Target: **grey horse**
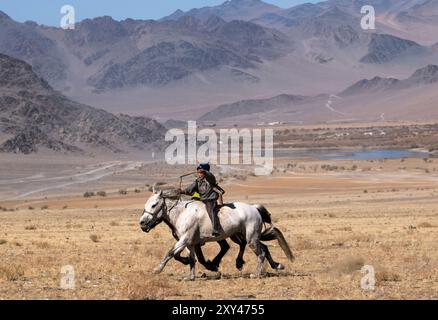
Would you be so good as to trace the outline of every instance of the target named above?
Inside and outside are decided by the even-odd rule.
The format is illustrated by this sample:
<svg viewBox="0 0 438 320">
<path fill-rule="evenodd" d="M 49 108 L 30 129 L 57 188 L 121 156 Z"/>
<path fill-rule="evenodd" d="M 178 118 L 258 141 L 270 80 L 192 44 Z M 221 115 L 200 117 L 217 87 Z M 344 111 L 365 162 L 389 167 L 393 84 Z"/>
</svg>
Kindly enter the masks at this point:
<svg viewBox="0 0 438 320">
<path fill-rule="evenodd" d="M 263 232 L 263 223 L 271 223 L 269 214 L 264 207 L 240 203 L 235 203 L 224 206 L 220 209 L 219 215 L 222 231 L 220 236 L 212 236 L 212 226 L 203 204 L 199 202 L 174 200 L 171 196 L 167 196 L 161 191 L 155 192 L 146 202 L 140 224 L 142 231 L 148 232 L 163 221 L 173 230 L 174 235 L 178 240 L 174 246 L 166 255 L 162 262 L 154 271 L 158 273 L 162 272 L 168 261 L 175 257 L 179 257 L 182 250 L 187 249 L 189 253 L 190 274 L 188 280 L 195 280 L 196 249 L 208 242 L 221 241 L 231 237 L 243 239 L 253 251 L 259 260 L 254 278 L 260 276 L 263 270 L 263 262 L 267 255 L 272 259 L 266 246 L 261 243 L 261 239 L 268 240 L 277 239 L 281 247 L 289 260 L 293 262 L 293 254 L 280 230 L 272 226 Z M 239 252 L 239 258 L 243 261 L 243 251 L 241 257 Z M 284 266 L 278 265 L 276 268 L 280 269 Z"/>
</svg>

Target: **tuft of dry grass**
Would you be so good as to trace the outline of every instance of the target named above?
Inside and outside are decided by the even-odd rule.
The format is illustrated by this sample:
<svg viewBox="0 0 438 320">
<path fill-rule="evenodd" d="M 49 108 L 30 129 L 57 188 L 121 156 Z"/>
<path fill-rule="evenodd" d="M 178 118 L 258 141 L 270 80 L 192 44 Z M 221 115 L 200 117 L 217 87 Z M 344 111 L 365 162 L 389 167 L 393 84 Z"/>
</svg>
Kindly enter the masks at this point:
<svg viewBox="0 0 438 320">
<path fill-rule="evenodd" d="M 423 222 L 419 224 L 416 226 L 419 228 L 433 228 L 434 226 L 428 222 Z"/>
<path fill-rule="evenodd" d="M 301 239 L 294 243 L 294 248 L 296 248 L 298 250 L 309 250 L 317 248 L 317 246 L 313 241 L 306 239 Z"/>
<path fill-rule="evenodd" d="M 180 294 L 178 288 L 175 287 L 175 284 L 171 284 L 168 279 L 145 272 L 139 271 L 140 272 L 135 272 L 129 275 L 126 282 L 127 284 L 124 290 L 128 299 L 133 300 L 160 300 L 167 299 L 172 296 L 179 296 Z"/>
<path fill-rule="evenodd" d="M 357 271 L 360 271 L 361 269 L 365 264 L 365 260 L 361 257 L 355 257 L 351 256 L 343 259 L 333 265 L 332 270 L 334 272 L 340 274 L 351 274 Z"/>
<path fill-rule="evenodd" d="M 0 278 L 3 278 L 9 281 L 15 281 L 23 279 L 24 275 L 24 270 L 22 266 L 20 265 L 7 265 L 5 266 L 0 266 Z"/>
<path fill-rule="evenodd" d="M 100 237 L 99 236 L 95 234 L 91 234 L 90 237 L 90 238 L 93 242 L 98 243 L 100 241 Z"/>
<path fill-rule="evenodd" d="M 27 225 L 29 226 L 25 226 L 25 230 L 35 230 L 38 228 L 34 225 Z"/>
<path fill-rule="evenodd" d="M 394 272 L 386 271 L 377 271 L 375 277 L 376 275 L 376 284 L 378 285 L 384 282 L 396 281 L 395 282 L 401 281 L 401 276 L 398 274 Z"/>
<path fill-rule="evenodd" d="M 110 226 L 119 226 L 119 223 L 115 221 L 112 221 L 110 224 Z"/>
<path fill-rule="evenodd" d="M 42 249 L 48 249 L 50 246 L 48 242 L 35 242 L 33 243 L 37 248 Z"/>
<path fill-rule="evenodd" d="M 350 232 L 354 231 L 352 229 L 352 227 L 351 227 L 347 226 L 349 227 L 336 228 L 332 230 L 335 231 L 343 231 Z"/>
<path fill-rule="evenodd" d="M 6 244 L 7 242 L 8 241 L 4 239 L 0 239 L 0 245 Z"/>
</svg>

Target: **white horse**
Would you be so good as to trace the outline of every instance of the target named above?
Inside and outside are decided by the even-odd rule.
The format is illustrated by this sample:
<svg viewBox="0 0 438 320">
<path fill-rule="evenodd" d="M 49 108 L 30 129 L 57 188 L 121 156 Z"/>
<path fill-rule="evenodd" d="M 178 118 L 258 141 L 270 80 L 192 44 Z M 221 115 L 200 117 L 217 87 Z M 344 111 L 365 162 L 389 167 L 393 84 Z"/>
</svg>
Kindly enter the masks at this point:
<svg viewBox="0 0 438 320">
<path fill-rule="evenodd" d="M 204 204 L 199 201 L 184 201 L 178 200 L 174 190 L 169 193 L 161 191 L 153 193 L 146 203 L 140 222 L 141 229 L 147 233 L 163 221 L 171 226 L 179 240 L 167 254 L 160 264 L 153 272 L 161 273 L 168 262 L 173 258 L 178 255 L 185 249 L 189 251 L 190 274 L 187 280 L 195 280 L 195 248 L 208 242 L 214 242 L 238 235 L 242 236 L 258 258 L 258 264 L 254 277 L 259 277 L 263 270 L 263 264 L 268 248 L 260 242 L 263 234 L 267 240 L 277 239 L 284 252 L 290 261 L 294 259 L 293 255 L 281 231 L 272 226 L 263 232 L 263 223 L 271 223 L 270 215 L 264 207 L 242 203 L 234 203 L 223 206 L 219 212 L 219 218 L 222 231 L 220 236 L 212 236 L 212 225 Z"/>
</svg>

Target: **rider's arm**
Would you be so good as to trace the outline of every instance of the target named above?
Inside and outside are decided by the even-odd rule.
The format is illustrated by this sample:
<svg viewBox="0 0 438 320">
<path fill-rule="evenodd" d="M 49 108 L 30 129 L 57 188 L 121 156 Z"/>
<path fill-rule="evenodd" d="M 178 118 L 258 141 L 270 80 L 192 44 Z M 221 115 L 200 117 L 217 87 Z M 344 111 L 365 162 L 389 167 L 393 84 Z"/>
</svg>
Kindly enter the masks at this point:
<svg viewBox="0 0 438 320">
<path fill-rule="evenodd" d="M 187 195 L 192 195 L 196 192 L 198 192 L 198 185 L 196 181 L 194 182 L 190 185 L 190 186 L 185 189 L 182 190 L 181 193 Z"/>
</svg>

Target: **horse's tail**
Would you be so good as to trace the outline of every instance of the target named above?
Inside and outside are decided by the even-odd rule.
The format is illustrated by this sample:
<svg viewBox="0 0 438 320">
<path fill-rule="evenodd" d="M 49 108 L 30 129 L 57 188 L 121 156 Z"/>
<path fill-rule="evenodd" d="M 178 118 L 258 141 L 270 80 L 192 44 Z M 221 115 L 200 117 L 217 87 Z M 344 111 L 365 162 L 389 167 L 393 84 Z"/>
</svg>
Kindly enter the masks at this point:
<svg viewBox="0 0 438 320">
<path fill-rule="evenodd" d="M 292 261 L 295 259 L 291 249 L 284 236 L 282 232 L 277 228 L 272 225 L 272 221 L 271 216 L 267 209 L 261 205 L 256 205 L 257 209 L 262 217 L 263 222 L 271 224 L 271 226 L 262 232 L 260 239 L 262 241 L 268 241 L 277 240 L 280 246 L 288 259 Z"/>
<path fill-rule="evenodd" d="M 258 205 L 254 206 L 256 207 L 262 218 L 262 220 L 265 224 L 266 223 L 272 224 L 271 214 L 269 212 L 263 205 Z"/>
<path fill-rule="evenodd" d="M 270 241 L 276 239 L 286 256 L 291 262 L 295 259 L 291 249 L 284 236 L 282 232 L 277 228 L 273 226 L 271 226 L 271 227 L 264 231 L 261 236 L 261 241 Z"/>
</svg>

